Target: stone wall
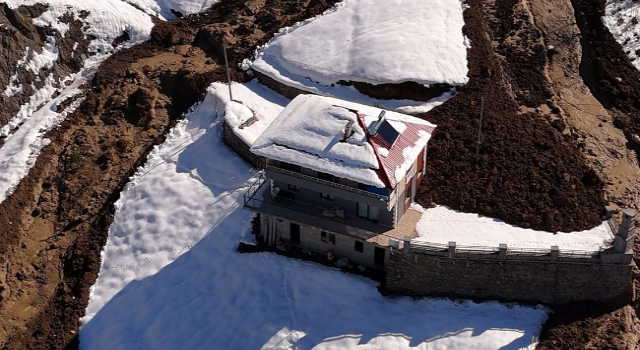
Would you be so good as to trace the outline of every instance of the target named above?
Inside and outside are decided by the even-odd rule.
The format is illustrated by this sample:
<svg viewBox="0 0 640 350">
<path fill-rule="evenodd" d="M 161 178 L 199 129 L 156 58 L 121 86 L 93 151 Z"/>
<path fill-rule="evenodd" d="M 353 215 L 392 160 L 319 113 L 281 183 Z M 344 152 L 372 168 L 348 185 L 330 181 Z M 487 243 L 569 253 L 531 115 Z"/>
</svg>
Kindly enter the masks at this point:
<svg viewBox="0 0 640 350">
<path fill-rule="evenodd" d="M 623 213 L 620 227 L 612 221 L 610 212 L 604 217 L 615 234 L 613 246 L 604 250 L 593 252 L 561 250 L 556 245 L 548 249 L 528 249 L 508 248 L 505 243 L 497 247 L 458 247 L 454 241 L 446 245 L 404 241 L 403 250 L 394 252 L 389 259 L 385 287 L 390 292 L 422 296 L 448 296 L 526 302 L 541 302 L 549 304 L 561 304 L 583 301 L 601 301 L 619 305 L 626 305 L 632 298 L 632 275 L 635 264 L 633 260 L 633 249 L 637 211 L 627 208 Z"/>
<path fill-rule="evenodd" d="M 478 258 L 452 258 L 412 252 L 396 251 L 390 256 L 385 288 L 391 292 L 421 296 L 446 296 L 526 302 L 541 302 L 551 304 L 561 304 L 579 301 L 603 301 L 624 304 L 630 301 L 633 263 L 624 265 L 595 263 L 582 263 L 516 260 L 486 260 Z"/>
<path fill-rule="evenodd" d="M 253 72 L 259 81 L 263 84 L 274 90 L 280 94 L 288 98 L 292 99 L 296 97 L 301 94 L 311 94 L 311 92 L 306 91 L 289 86 L 274 79 L 260 72 L 254 70 Z"/>
<path fill-rule="evenodd" d="M 223 139 L 224 143 L 252 166 L 258 168 L 262 168 L 266 163 L 265 158 L 257 156 L 250 151 L 250 146 L 248 145 L 234 133 L 231 127 L 224 121 L 223 128 Z"/>
</svg>

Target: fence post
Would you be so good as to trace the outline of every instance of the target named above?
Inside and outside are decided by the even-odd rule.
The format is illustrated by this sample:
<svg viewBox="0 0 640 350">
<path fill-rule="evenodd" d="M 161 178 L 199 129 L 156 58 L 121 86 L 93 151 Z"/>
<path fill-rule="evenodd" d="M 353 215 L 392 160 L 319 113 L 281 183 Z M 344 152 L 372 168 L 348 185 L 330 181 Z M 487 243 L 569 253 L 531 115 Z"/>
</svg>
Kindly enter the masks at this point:
<svg viewBox="0 0 640 350">
<path fill-rule="evenodd" d="M 553 246 L 551 246 L 550 255 L 550 260 L 552 261 L 556 261 L 559 255 L 559 246 L 555 245 Z"/>
<path fill-rule="evenodd" d="M 500 259 L 504 260 L 506 259 L 507 251 L 507 244 L 500 243 L 499 246 L 499 255 Z"/>
<path fill-rule="evenodd" d="M 410 252 L 410 245 L 411 239 L 407 237 L 405 237 L 403 241 L 404 243 L 403 247 L 403 251 L 407 253 Z"/>
<path fill-rule="evenodd" d="M 456 242 L 452 241 L 449 241 L 448 244 L 448 254 L 449 258 L 453 258 L 455 257 L 456 247 Z"/>
</svg>

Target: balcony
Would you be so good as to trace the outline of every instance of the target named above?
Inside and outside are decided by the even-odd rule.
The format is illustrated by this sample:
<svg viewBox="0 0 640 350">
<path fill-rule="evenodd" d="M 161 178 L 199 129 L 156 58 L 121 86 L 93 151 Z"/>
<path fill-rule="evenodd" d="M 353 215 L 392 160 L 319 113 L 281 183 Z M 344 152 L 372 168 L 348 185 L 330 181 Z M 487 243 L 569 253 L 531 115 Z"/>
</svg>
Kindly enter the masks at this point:
<svg viewBox="0 0 640 350">
<path fill-rule="evenodd" d="M 340 189 L 386 202 L 389 203 L 390 199 L 390 195 L 385 195 L 372 192 L 349 186 L 335 182 L 325 180 L 315 177 L 284 169 L 270 165 L 266 165 L 265 168 L 268 170 L 279 173 L 298 178 L 323 185 L 332 187 Z"/>
<path fill-rule="evenodd" d="M 332 215 L 328 216 L 329 211 L 325 208 L 312 206 L 291 200 L 288 196 L 278 196 L 278 198 L 274 198 L 269 194 L 262 195 L 260 191 L 268 180 L 263 172 L 258 179 L 252 184 L 244 195 L 244 209 L 260 213 L 268 214 L 320 228 L 325 230 L 348 235 L 363 239 L 367 239 L 373 236 L 392 230 L 392 228 L 384 226 L 363 218 L 347 216 L 341 217 Z"/>
</svg>

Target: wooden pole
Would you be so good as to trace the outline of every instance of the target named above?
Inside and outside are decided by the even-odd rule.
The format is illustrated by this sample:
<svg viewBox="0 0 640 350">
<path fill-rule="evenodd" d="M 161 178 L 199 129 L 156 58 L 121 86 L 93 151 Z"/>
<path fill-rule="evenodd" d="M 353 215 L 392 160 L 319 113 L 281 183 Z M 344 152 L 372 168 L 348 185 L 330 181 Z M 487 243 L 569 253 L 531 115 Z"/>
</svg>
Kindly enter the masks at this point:
<svg viewBox="0 0 640 350">
<path fill-rule="evenodd" d="M 226 69 L 227 81 L 230 99 L 232 101 L 233 101 L 231 85 L 230 73 L 227 55 L 226 46 L 226 40 L 223 39 L 223 51 Z"/>
</svg>

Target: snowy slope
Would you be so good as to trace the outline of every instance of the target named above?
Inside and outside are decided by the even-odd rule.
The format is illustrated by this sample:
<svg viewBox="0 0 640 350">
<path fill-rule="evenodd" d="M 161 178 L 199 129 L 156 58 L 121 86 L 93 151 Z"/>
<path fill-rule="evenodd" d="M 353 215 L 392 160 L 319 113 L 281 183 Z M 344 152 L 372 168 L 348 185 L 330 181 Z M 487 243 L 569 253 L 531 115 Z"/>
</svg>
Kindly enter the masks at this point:
<svg viewBox="0 0 640 350">
<path fill-rule="evenodd" d="M 61 78 L 57 82 L 52 75 L 45 79 L 43 87 L 35 92 L 26 104 L 22 105 L 18 113 L 4 126 L 0 126 L 0 136 L 7 137 L 0 150 L 0 202 L 4 201 L 33 165 L 41 148 L 48 143 L 42 137 L 45 132 L 55 127 L 75 108 L 77 104 L 60 113 L 55 112 L 58 103 L 81 92 L 78 88 L 84 82 L 90 80 L 98 65 L 114 51 L 111 43 L 125 31 L 129 32 L 130 40 L 123 45 L 131 45 L 149 38 L 153 23 L 149 15 L 120 0 L 6 0 L 5 3 L 13 9 L 21 5 L 32 5 L 39 2 L 48 5 L 48 9 L 38 18 L 34 19 L 35 24 L 42 27 L 50 27 L 58 31 L 63 38 L 69 29 L 68 25 L 59 20 L 66 14 L 83 23 L 83 32 L 95 38 L 90 42 L 89 51 L 95 55 L 85 60 L 84 68 L 77 74 Z M 22 68 L 35 72 L 50 68 L 58 58 L 58 50 L 54 36 L 49 36 L 41 54 L 28 49 L 18 64 Z M 10 79 L 19 87 L 8 87 L 3 93 L 8 97 L 20 90 L 16 75 Z M 61 92 L 54 100 L 53 96 L 56 92 Z M 69 87 L 65 87 L 66 82 L 72 83 Z"/>
<path fill-rule="evenodd" d="M 123 192 L 110 232 L 99 277 L 94 287 L 80 334 L 81 349 L 335 349 L 450 349 L 531 349 L 547 311 L 543 309 L 501 304 L 493 302 L 478 304 L 466 301 L 455 302 L 439 299 L 384 298 L 378 293 L 372 281 L 313 264 L 289 259 L 268 253 L 240 254 L 236 252 L 237 243 L 249 229 L 252 214 L 242 209 L 242 193 L 253 180 L 254 171 L 221 143 L 221 122 L 215 118 L 215 98 L 210 96 L 172 131 L 166 142 L 152 152 L 147 163 Z"/>
<path fill-rule="evenodd" d="M 135 6 L 141 9 L 147 13 L 165 19 L 172 19 L 176 17 L 176 11 L 183 15 L 192 14 L 202 12 L 209 8 L 214 4 L 221 0 L 122 0 Z"/>
<path fill-rule="evenodd" d="M 617 41 L 622 45 L 624 50 L 632 61 L 636 68 L 640 69 L 640 3 L 632 0 L 606 0 L 605 15 L 602 20 Z"/>
<path fill-rule="evenodd" d="M 307 77 L 313 81 L 326 86 L 336 83 L 341 80 L 367 82 L 375 85 L 383 83 L 397 83 L 412 81 L 424 84 L 444 83 L 451 85 L 461 85 L 467 83 L 467 44 L 461 30 L 464 25 L 462 3 L 458 0 L 387 0 L 383 2 L 375 0 L 345 0 L 332 11 L 271 40 L 264 49 L 261 56 L 253 63 L 252 68 L 262 72 L 269 72 L 269 68 L 274 68 L 284 75 Z"/>
<path fill-rule="evenodd" d="M 446 244 L 450 241 L 455 241 L 458 245 L 473 246 L 496 247 L 503 243 L 512 248 L 530 248 L 549 249 L 553 245 L 557 245 L 560 249 L 590 251 L 599 251 L 601 247 L 608 247 L 613 240 L 614 236 L 607 224 L 603 222 L 601 225 L 586 231 L 566 233 L 562 232 L 556 233 L 526 229 L 511 225 L 496 219 L 475 214 L 458 212 L 443 206 L 438 206 L 434 208 L 425 209 L 414 203 L 413 208 L 423 213 L 416 226 L 418 236 L 414 241 L 442 244 Z"/>
</svg>

